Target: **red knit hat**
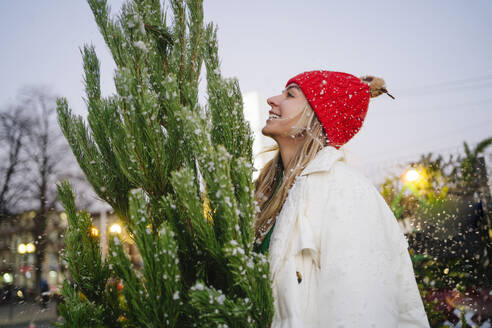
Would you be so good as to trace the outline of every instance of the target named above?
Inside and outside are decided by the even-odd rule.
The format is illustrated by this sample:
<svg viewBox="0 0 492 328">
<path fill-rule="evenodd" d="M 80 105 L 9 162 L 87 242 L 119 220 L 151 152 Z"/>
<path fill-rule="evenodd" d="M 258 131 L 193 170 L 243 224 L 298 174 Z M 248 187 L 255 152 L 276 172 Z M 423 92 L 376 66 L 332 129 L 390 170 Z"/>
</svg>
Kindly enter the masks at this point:
<svg viewBox="0 0 492 328">
<path fill-rule="evenodd" d="M 338 149 L 352 138 L 361 128 L 367 112 L 371 93 L 369 85 L 353 75 L 341 72 L 325 71 L 318 70 L 301 73 L 292 78 L 287 82 L 286 86 L 295 83 L 300 87 L 312 108 L 323 126 L 330 144 Z"/>
</svg>

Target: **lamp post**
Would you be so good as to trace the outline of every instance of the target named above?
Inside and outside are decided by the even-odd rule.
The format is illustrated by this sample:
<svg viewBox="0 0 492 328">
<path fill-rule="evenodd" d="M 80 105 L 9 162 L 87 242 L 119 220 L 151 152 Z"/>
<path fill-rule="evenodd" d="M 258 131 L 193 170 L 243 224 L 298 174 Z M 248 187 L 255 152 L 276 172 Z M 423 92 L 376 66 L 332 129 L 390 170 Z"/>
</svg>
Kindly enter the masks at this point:
<svg viewBox="0 0 492 328">
<path fill-rule="evenodd" d="M 20 243 L 17 248 L 17 252 L 21 257 L 19 272 L 23 276 L 28 279 L 30 278 L 29 266 L 25 264 L 24 258 L 25 259 L 24 255 L 28 255 L 34 253 L 36 249 L 36 248 L 33 242 L 28 242 L 30 243 Z M 27 284 L 26 282 L 26 286 L 27 288 Z"/>
<path fill-rule="evenodd" d="M 424 176 L 421 171 L 414 168 L 411 168 L 406 170 L 402 177 L 403 186 L 402 190 L 407 189 L 411 191 L 415 197 L 419 200 L 421 200 L 421 197 L 416 187 L 416 185 L 424 179 Z"/>
<path fill-rule="evenodd" d="M 412 168 L 407 170 L 406 170 L 402 177 L 402 180 L 407 183 L 416 181 L 420 178 L 420 174 L 416 169 Z"/>
<path fill-rule="evenodd" d="M 107 228 L 109 232 L 109 233 L 112 238 L 117 235 L 119 236 L 122 232 L 122 229 L 120 224 L 116 222 L 112 224 Z M 104 246 L 105 247 L 105 251 L 104 255 L 106 255 L 108 246 L 108 244 L 106 240 Z"/>
<path fill-rule="evenodd" d="M 415 168 L 409 168 L 401 175 L 402 187 L 398 194 L 391 203 L 390 207 L 394 213 L 396 218 L 399 219 L 403 211 L 403 206 L 400 205 L 401 200 L 406 190 L 410 190 L 415 197 L 421 204 L 425 202 L 422 198 L 417 189 L 416 184 L 420 182 L 424 178 L 421 172 Z"/>
</svg>

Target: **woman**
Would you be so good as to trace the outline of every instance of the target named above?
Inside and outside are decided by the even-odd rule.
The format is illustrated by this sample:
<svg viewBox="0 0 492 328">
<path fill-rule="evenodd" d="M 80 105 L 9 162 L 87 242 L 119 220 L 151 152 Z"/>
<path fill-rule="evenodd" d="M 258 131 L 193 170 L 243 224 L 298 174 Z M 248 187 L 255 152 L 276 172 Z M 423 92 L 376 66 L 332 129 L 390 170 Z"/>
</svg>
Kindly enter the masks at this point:
<svg viewBox="0 0 492 328">
<path fill-rule="evenodd" d="M 371 77 L 358 78 L 346 73 L 326 71 L 303 72 L 289 80 L 284 91 L 279 95 L 269 98 L 270 116 L 261 133 L 274 139 L 278 144 L 276 156 L 265 165 L 255 183 L 257 203 L 260 209 L 255 222 L 256 235 L 255 244 L 257 251 L 268 252 L 275 306 L 272 328 L 365 327 L 429 327 L 427 319 L 415 279 L 412 264 L 407 250 L 408 244 L 393 214 L 377 190 L 367 178 L 345 164 L 341 146 L 347 142 L 360 130 L 367 111 L 370 98 L 387 92 L 382 79 Z"/>
</svg>

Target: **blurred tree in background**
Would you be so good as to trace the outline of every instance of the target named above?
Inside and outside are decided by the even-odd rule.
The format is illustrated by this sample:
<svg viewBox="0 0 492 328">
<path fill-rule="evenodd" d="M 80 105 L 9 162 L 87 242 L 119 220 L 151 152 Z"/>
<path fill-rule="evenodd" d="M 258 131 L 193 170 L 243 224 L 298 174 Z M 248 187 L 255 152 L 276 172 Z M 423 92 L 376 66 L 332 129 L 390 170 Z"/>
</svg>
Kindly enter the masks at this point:
<svg viewBox="0 0 492 328">
<path fill-rule="evenodd" d="M 54 209 L 57 201 L 56 194 L 56 182 L 61 179 L 77 177 L 77 171 L 72 169 L 74 162 L 74 158 L 69 152 L 69 147 L 57 125 L 56 118 L 56 95 L 45 86 L 30 86 L 22 89 L 16 97 L 13 105 L 7 105 L 1 108 L 0 113 L 0 186 L 0 222 L 8 217 L 27 211 L 34 211 L 33 223 L 30 229 L 35 244 L 34 283 L 37 295 L 40 291 L 41 273 L 41 267 L 44 260 L 47 238 L 46 229 L 48 212 Z"/>
<path fill-rule="evenodd" d="M 455 158 L 451 156 L 446 160 L 440 155 L 429 154 L 422 156 L 420 160 L 410 164 L 404 175 L 387 178 L 381 186 L 381 193 L 399 220 L 405 227 L 410 225 L 414 228 L 407 234 L 416 276 L 431 323 L 437 324 L 452 316 L 452 310 L 457 306 L 451 306 L 449 295 L 442 296 L 439 291 L 445 290 L 470 294 L 470 290 L 492 288 L 492 272 L 490 263 L 492 258 L 492 235 L 490 191 L 484 160 L 481 156 L 486 148 L 492 144 L 492 138 L 487 138 L 481 142 L 472 150 L 464 143 L 465 154 Z"/>
</svg>

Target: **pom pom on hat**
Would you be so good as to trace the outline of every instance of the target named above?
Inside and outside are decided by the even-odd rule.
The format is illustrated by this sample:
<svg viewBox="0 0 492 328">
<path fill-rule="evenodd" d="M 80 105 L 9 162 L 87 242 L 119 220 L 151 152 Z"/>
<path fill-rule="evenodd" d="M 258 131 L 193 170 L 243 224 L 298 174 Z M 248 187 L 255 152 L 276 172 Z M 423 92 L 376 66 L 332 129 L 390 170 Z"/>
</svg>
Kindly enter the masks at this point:
<svg viewBox="0 0 492 328">
<path fill-rule="evenodd" d="M 389 94 L 386 88 L 385 81 L 381 78 L 376 77 L 372 76 L 368 75 L 370 76 L 366 76 L 360 77 L 361 81 L 366 83 L 369 84 L 370 90 L 371 98 L 376 97 L 384 93 L 385 93 L 393 99 L 396 99 L 390 94 Z"/>
<path fill-rule="evenodd" d="M 300 87 L 309 103 L 323 126 L 329 143 L 334 147 L 339 148 L 353 137 L 361 128 L 367 112 L 370 98 L 386 93 L 394 99 L 386 90 L 385 83 L 383 79 L 370 76 L 359 78 L 347 73 L 330 71 L 309 71 L 297 75 L 289 80 L 285 86 L 295 83 Z"/>
</svg>

